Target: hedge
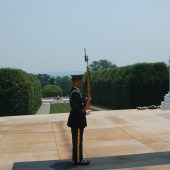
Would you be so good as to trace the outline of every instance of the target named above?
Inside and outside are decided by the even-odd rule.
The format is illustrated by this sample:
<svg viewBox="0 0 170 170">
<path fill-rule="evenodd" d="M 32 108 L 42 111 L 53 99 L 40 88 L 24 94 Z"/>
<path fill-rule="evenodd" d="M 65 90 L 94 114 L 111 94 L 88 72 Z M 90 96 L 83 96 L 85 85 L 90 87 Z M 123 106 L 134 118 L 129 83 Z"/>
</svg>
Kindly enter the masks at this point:
<svg viewBox="0 0 170 170">
<path fill-rule="evenodd" d="M 161 101 L 163 100 L 164 96 L 168 91 L 168 66 L 164 63 L 141 63 L 122 67 L 113 68 L 96 72 L 91 72 L 91 81 L 92 103 L 95 105 L 106 107 L 113 109 L 125 109 L 136 108 L 137 106 L 160 105 Z"/>
<path fill-rule="evenodd" d="M 3 68 L 1 69 L 0 70 L 0 116 L 24 115 L 33 114 L 37 111 L 41 104 L 41 88 L 39 80 L 34 75 L 30 74 L 18 69 L 7 68 Z"/>
</svg>

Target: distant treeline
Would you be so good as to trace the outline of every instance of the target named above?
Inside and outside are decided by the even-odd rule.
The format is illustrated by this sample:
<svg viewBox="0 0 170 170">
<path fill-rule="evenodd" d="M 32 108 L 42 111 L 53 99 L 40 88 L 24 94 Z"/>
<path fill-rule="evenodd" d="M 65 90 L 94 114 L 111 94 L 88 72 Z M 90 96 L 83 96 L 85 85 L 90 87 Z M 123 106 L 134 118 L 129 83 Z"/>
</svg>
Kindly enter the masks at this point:
<svg viewBox="0 0 170 170">
<path fill-rule="evenodd" d="M 36 75 L 39 80 L 40 80 L 41 84 L 41 86 L 42 90 L 44 86 L 49 85 L 55 85 L 59 86 L 62 90 L 62 93 L 60 93 L 64 96 L 68 96 L 71 88 L 71 81 L 70 77 L 66 76 L 62 77 L 58 76 L 58 77 L 51 76 L 47 74 L 39 74 L 37 75 Z"/>
<path fill-rule="evenodd" d="M 91 84 L 92 102 L 93 104 L 114 109 L 125 109 L 134 108 L 138 106 L 159 105 L 163 99 L 165 94 L 168 92 L 168 66 L 164 63 L 142 63 L 121 67 L 117 67 L 115 66 L 108 69 L 104 69 L 95 71 L 91 70 Z"/>
<path fill-rule="evenodd" d="M 0 70 L 0 116 L 24 115 L 33 114 L 38 110 L 41 104 L 41 86 L 39 81 L 35 75 L 30 74 L 18 69 L 3 68 L 1 69 Z"/>
</svg>

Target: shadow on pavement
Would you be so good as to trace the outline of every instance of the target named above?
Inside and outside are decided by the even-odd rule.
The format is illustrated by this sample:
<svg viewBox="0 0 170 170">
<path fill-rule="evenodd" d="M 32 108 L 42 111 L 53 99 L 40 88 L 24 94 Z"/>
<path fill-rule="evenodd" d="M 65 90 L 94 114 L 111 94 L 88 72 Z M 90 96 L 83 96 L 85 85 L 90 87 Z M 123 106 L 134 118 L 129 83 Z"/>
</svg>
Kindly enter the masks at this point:
<svg viewBox="0 0 170 170">
<path fill-rule="evenodd" d="M 79 170 L 81 169 L 86 170 L 88 169 L 93 170 L 116 169 L 131 168 L 147 166 L 152 166 L 170 164 L 170 152 L 157 152 L 155 153 L 151 153 L 137 154 L 127 155 L 115 156 L 90 158 L 91 162 L 92 163 L 88 166 L 83 167 L 81 166 L 75 167 L 71 161 L 67 160 L 54 160 L 44 161 L 24 162 L 18 162 L 14 163 L 12 170 L 69 170 L 74 169 Z"/>
</svg>

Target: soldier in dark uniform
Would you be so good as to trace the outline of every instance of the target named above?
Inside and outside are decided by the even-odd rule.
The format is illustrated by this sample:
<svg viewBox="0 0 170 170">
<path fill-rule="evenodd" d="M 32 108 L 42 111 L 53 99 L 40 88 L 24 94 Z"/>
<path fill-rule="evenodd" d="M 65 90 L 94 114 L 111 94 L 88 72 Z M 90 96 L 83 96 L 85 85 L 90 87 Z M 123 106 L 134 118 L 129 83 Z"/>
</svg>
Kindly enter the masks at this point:
<svg viewBox="0 0 170 170">
<path fill-rule="evenodd" d="M 84 160 L 83 157 L 83 133 L 84 129 L 87 125 L 86 118 L 86 112 L 85 108 L 86 102 L 85 97 L 83 97 L 81 91 L 83 85 L 82 76 L 84 75 L 72 75 L 72 88 L 70 92 L 70 103 L 71 109 L 67 125 L 71 128 L 72 138 L 72 143 L 73 147 L 72 154 L 72 159 L 75 165 L 89 165 L 90 161 L 88 160 Z"/>
</svg>

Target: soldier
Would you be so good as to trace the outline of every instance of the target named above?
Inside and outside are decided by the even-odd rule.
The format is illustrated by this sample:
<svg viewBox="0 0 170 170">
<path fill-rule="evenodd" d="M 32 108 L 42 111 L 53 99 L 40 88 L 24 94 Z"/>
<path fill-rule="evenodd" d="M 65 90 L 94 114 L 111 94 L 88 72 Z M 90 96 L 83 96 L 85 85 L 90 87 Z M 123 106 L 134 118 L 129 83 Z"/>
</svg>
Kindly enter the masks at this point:
<svg viewBox="0 0 170 170">
<path fill-rule="evenodd" d="M 74 163 L 74 165 L 83 165 L 81 166 L 89 165 L 90 161 L 88 160 L 84 160 L 83 157 L 83 133 L 84 129 L 87 125 L 86 118 L 86 112 L 85 108 L 86 102 L 85 98 L 83 97 L 80 90 L 82 89 L 83 83 L 82 79 L 83 75 L 72 75 L 72 88 L 70 92 L 70 103 L 71 109 L 67 125 L 71 128 L 72 138 L 72 147 L 73 145 L 72 154 L 72 159 Z"/>
</svg>

